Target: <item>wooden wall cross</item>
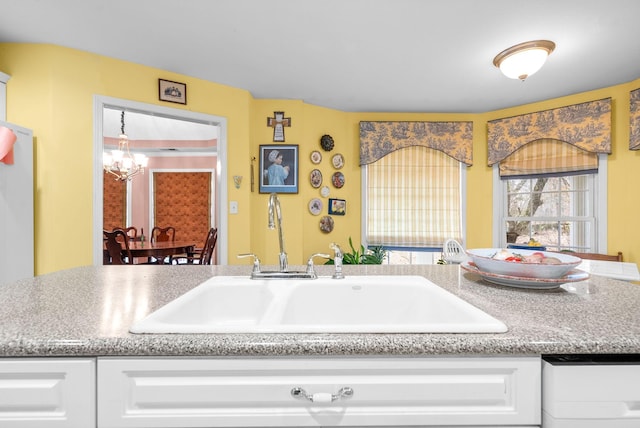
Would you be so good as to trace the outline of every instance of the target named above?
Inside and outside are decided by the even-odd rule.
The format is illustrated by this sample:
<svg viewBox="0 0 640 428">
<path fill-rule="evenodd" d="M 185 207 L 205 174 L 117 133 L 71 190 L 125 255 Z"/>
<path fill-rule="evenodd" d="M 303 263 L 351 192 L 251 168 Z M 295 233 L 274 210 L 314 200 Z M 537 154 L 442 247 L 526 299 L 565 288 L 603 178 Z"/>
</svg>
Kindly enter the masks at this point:
<svg viewBox="0 0 640 428">
<path fill-rule="evenodd" d="M 285 112 L 279 111 L 274 112 L 274 117 L 267 117 L 267 126 L 274 128 L 273 135 L 273 142 L 285 142 L 284 126 L 289 127 L 291 126 L 291 118 L 285 118 L 284 116 Z"/>
</svg>

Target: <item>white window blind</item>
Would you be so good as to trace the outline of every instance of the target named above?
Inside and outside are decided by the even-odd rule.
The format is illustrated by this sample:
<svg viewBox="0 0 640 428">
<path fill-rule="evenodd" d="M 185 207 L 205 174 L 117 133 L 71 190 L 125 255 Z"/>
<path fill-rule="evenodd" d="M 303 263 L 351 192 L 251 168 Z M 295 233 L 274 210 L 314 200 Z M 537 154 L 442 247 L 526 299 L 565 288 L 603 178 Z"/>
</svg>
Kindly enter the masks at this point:
<svg viewBox="0 0 640 428">
<path fill-rule="evenodd" d="M 367 196 L 366 231 L 368 244 L 389 247 L 417 248 L 422 247 L 440 247 L 446 239 L 453 238 L 462 241 L 461 209 L 461 167 L 459 162 L 438 150 L 417 146 L 394 151 L 375 162 L 367 165 Z"/>
</svg>

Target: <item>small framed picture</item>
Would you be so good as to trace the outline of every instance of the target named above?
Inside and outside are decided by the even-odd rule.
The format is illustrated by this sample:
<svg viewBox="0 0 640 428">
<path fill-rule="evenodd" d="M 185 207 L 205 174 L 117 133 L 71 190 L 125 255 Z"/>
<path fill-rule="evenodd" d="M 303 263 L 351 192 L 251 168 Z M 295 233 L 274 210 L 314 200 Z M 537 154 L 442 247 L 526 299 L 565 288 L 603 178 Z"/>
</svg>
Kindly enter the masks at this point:
<svg viewBox="0 0 640 428">
<path fill-rule="evenodd" d="M 159 99 L 162 101 L 172 102 L 182 104 L 187 104 L 186 92 L 187 88 L 185 83 L 181 83 L 167 80 L 159 79 Z"/>
<path fill-rule="evenodd" d="M 346 213 L 346 200 L 340 199 L 329 199 L 328 210 L 328 214 L 333 215 L 345 215 Z"/>
<path fill-rule="evenodd" d="M 259 189 L 260 193 L 298 193 L 298 145 L 260 145 L 259 163 L 261 174 L 260 172 Z"/>
</svg>

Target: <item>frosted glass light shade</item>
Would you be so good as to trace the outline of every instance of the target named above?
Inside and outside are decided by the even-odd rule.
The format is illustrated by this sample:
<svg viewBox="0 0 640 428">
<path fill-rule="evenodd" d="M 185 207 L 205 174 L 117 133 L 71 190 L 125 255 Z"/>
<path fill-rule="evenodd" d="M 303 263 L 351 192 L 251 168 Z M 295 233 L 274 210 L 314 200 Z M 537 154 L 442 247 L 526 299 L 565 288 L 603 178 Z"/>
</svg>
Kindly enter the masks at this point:
<svg viewBox="0 0 640 428">
<path fill-rule="evenodd" d="M 110 153 L 104 152 L 103 155 L 103 167 L 108 167 L 112 165 L 113 159 Z"/>
<path fill-rule="evenodd" d="M 143 154 L 139 153 L 135 153 L 134 156 L 134 158 L 135 164 L 140 166 L 141 167 L 146 167 L 148 164 L 148 158 Z"/>
<path fill-rule="evenodd" d="M 125 170 L 131 170 L 133 166 L 133 159 L 129 157 L 125 157 L 124 159 L 123 157 L 121 171 Z"/>
<path fill-rule="evenodd" d="M 495 57 L 493 62 L 495 66 L 500 68 L 504 75 L 510 78 L 524 80 L 539 70 L 544 64 L 548 56 L 555 48 L 555 43 L 545 40 L 536 40 L 538 41 L 525 42 L 509 48 L 499 54 Z"/>
<path fill-rule="evenodd" d="M 112 160 L 117 163 L 122 161 L 124 156 L 124 152 L 121 150 L 112 150 Z"/>
</svg>

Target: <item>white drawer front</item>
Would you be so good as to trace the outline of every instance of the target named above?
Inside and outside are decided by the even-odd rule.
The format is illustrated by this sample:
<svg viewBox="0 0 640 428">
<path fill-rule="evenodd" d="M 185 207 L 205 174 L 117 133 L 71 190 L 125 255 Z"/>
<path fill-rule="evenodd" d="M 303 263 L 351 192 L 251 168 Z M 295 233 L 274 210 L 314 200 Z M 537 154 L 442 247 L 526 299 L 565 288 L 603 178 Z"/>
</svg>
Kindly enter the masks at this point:
<svg viewBox="0 0 640 428">
<path fill-rule="evenodd" d="M 83 428 L 95 426 L 95 359 L 58 359 L 54 358 L 40 359 L 21 358 L 23 359 L 0 359 L 0 427 L 22 428 L 33 427 L 74 427 Z"/>
<path fill-rule="evenodd" d="M 590 419 L 598 421 L 608 427 L 621 426 L 640 426 L 640 365 L 636 364 L 609 365 L 603 364 L 589 365 L 552 365 L 545 361 L 543 365 L 543 385 L 544 397 L 543 408 L 549 419 L 555 421 L 553 426 L 570 426 L 559 424 L 563 420 L 579 420 L 585 422 Z M 612 421 L 618 421 L 619 425 L 611 425 Z"/>
<path fill-rule="evenodd" d="M 540 424 L 540 360 L 536 358 L 517 358 L 331 359 L 118 359 L 104 358 L 98 360 L 98 419 L 100 427 L 265 426 L 306 426 L 409 425 Z M 346 387 L 353 389 L 353 396 L 326 403 L 329 396 Z M 291 391 L 298 386 L 317 399 L 313 402 L 291 396 Z"/>
</svg>

